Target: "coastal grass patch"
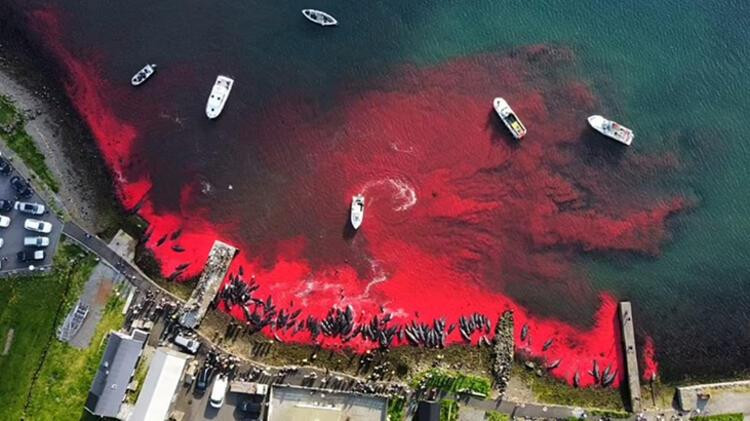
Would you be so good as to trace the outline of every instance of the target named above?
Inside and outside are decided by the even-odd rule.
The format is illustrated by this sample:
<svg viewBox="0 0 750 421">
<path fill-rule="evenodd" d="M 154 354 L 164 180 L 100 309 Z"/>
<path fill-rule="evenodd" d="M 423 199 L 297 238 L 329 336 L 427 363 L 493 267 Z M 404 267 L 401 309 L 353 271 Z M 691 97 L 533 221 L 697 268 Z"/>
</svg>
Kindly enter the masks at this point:
<svg viewBox="0 0 750 421">
<path fill-rule="evenodd" d="M 5 141 L 8 147 L 16 153 L 21 159 L 33 172 L 36 177 L 37 177 L 55 193 L 59 192 L 59 184 L 47 166 L 44 155 L 38 149 L 33 140 L 24 128 L 24 118 L 8 98 L 4 96 L 0 96 L 0 135 Z"/>
<path fill-rule="evenodd" d="M 125 320 L 122 314 L 123 299 L 118 294 L 113 294 L 107 304 L 101 320 L 97 327 L 89 347 L 83 350 L 72 347 L 65 343 L 54 340 L 44 361 L 38 378 L 31 392 L 31 397 L 26 413 L 28 419 L 76 419 L 80 416 L 103 353 L 106 347 L 106 340 L 110 331 L 119 329 Z"/>
<path fill-rule="evenodd" d="M 80 291 L 95 264 L 94 258 L 85 254 L 79 247 L 62 241 L 57 252 L 52 271 L 31 276 L 17 276 L 3 279 L 0 283 L 0 337 L 4 338 L 10 329 L 14 329 L 14 337 L 7 355 L 0 355 L 0 372 L 4 374 L 0 386 L 0 420 L 13 420 L 22 419 L 28 395 L 46 352 L 54 343 L 56 329 L 72 303 L 75 291 Z"/>
<path fill-rule="evenodd" d="M 440 403 L 440 421 L 457 421 L 459 417 L 459 407 L 458 403 L 454 400 L 448 399 L 443 399 Z"/>
<path fill-rule="evenodd" d="M 491 383 L 489 379 L 484 377 L 474 375 L 470 375 L 452 371 L 439 369 L 431 369 L 427 371 L 419 374 L 412 379 L 411 386 L 415 388 L 422 386 L 429 388 L 435 388 L 450 393 L 465 393 L 477 396 L 485 397 L 489 395 L 491 387 Z"/>
<path fill-rule="evenodd" d="M 512 371 L 512 376 L 521 379 L 524 384 L 529 387 L 537 400 L 541 402 L 555 404 L 577 406 L 608 411 L 612 417 L 616 414 L 626 414 L 622 395 L 619 390 L 611 388 L 575 388 L 562 381 L 545 374 L 539 378 L 533 371 L 525 369 L 518 360 L 514 365 Z"/>
</svg>

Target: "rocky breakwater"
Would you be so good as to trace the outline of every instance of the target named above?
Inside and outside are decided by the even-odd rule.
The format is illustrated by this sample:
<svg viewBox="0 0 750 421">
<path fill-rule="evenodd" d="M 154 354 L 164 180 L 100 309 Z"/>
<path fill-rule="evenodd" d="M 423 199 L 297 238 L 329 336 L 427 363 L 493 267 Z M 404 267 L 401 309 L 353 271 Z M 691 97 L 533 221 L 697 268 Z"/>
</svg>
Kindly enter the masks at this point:
<svg viewBox="0 0 750 421">
<path fill-rule="evenodd" d="M 505 311 L 499 319 L 496 325 L 493 343 L 493 362 L 492 369 L 495 387 L 499 392 L 501 397 L 504 395 L 510 376 L 514 355 L 514 319 L 512 311 Z"/>
</svg>

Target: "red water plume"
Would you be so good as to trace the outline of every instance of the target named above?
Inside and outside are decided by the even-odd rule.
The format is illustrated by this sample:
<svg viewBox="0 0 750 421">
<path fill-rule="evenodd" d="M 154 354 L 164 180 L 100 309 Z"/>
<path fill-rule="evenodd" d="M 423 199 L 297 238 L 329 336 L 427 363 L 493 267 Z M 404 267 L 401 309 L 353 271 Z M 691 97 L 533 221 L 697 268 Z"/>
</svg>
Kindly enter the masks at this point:
<svg viewBox="0 0 750 421">
<path fill-rule="evenodd" d="M 658 363 L 655 359 L 655 351 L 653 339 L 650 336 L 646 338 L 643 350 L 643 379 L 646 381 L 651 381 L 657 378 L 658 372 Z"/>
<path fill-rule="evenodd" d="M 334 108 L 313 107 L 298 95 L 279 95 L 249 131 L 263 147 L 254 155 L 273 177 L 253 181 L 253 186 L 273 185 L 273 212 L 267 212 L 250 193 L 242 200 L 246 186 L 236 185 L 232 200 L 221 203 L 223 224 L 216 223 L 211 212 L 219 198 L 204 198 L 193 179 L 180 186 L 180 199 L 169 210 L 155 209 L 150 193 L 152 185 L 147 168 L 136 177 L 126 169 L 140 135 L 133 125 L 120 120 L 113 111 L 117 90 L 103 82 L 92 66 L 66 50 L 50 12 L 34 13 L 52 52 L 68 71 L 67 92 L 96 137 L 108 164 L 113 168 L 126 206 L 135 206 L 151 224 L 148 244 L 162 263 L 166 277 L 189 264 L 178 276 L 184 278 L 198 274 L 214 238 L 225 240 L 243 249 L 231 270 L 254 276 L 260 285 L 258 296 L 271 296 L 281 306 L 323 318 L 331 307 L 353 305 L 360 323 L 381 312 L 392 313 L 397 323 L 446 317 L 452 323 L 460 316 L 479 311 L 493 320 L 506 310 L 515 310 L 517 351 L 548 363 L 561 362 L 550 374 L 570 382 L 578 372 L 582 386 L 595 384 L 594 362 L 600 372 L 616 373 L 613 385 L 618 386 L 624 373 L 616 311 L 616 297 L 595 291 L 578 259 L 581 252 L 657 254 L 667 235 L 665 219 L 685 205 L 684 200 L 642 189 L 649 181 L 647 169 L 675 163 L 642 158 L 638 149 L 626 149 L 589 131 L 585 119 L 599 104 L 586 85 L 567 76 L 576 59 L 569 49 L 540 45 L 500 55 L 469 57 L 430 67 L 405 66 L 382 79 L 368 82 L 369 90 L 341 87 Z M 528 127 L 530 133 L 521 141 L 514 141 L 490 108 L 496 93 L 505 97 Z M 350 197 L 358 192 L 366 195 L 367 207 L 364 225 L 356 234 L 345 228 Z M 375 345 L 356 339 L 342 345 L 337 339 L 321 338 L 322 345 L 363 350 Z M 281 330 L 274 332 L 284 341 L 310 342 L 310 333 Z M 651 340 L 647 344 L 647 369 L 656 368 Z M 234 306 L 231 314 L 243 319 L 243 311 Z M 456 331 L 447 342 L 462 342 Z M 291 142 L 293 147 L 275 149 L 281 142 Z M 528 326 L 528 336 L 521 340 L 522 327 Z M 230 156 L 221 165 L 233 165 Z"/>
</svg>

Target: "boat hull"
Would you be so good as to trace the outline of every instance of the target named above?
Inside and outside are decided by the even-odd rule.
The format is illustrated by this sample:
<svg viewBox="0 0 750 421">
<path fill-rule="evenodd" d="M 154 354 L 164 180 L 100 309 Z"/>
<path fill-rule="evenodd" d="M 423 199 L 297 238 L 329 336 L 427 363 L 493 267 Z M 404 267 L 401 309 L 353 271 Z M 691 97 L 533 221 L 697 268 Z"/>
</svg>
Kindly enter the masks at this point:
<svg viewBox="0 0 750 421">
<path fill-rule="evenodd" d="M 234 84 L 234 80 L 226 76 L 218 75 L 216 80 L 213 86 L 206 105 L 206 116 L 210 119 L 215 119 L 221 114 Z"/>
<path fill-rule="evenodd" d="M 155 73 L 157 66 L 156 64 L 148 64 L 140 70 L 131 78 L 131 84 L 134 86 L 138 86 L 142 84 L 147 80 Z"/>
<path fill-rule="evenodd" d="M 303 16 L 310 21 L 317 24 L 321 26 L 334 26 L 338 25 L 338 21 L 334 17 L 327 13 L 319 10 L 311 9 L 303 9 L 302 12 Z"/>
<path fill-rule="evenodd" d="M 525 127 L 515 113 L 504 99 L 500 97 L 496 97 L 493 102 L 493 108 L 504 124 L 514 137 L 515 139 L 520 140 L 526 135 L 527 131 Z"/>
<path fill-rule="evenodd" d="M 352 226 L 355 230 L 359 228 L 363 222 L 365 201 L 364 196 L 360 195 L 352 196 L 352 200 L 350 216 L 350 221 Z"/>
<path fill-rule="evenodd" d="M 593 115 L 588 117 L 588 122 L 591 127 L 598 132 L 603 135 L 619 142 L 630 147 L 634 138 L 633 131 L 613 121 L 607 119 L 599 115 Z"/>
</svg>

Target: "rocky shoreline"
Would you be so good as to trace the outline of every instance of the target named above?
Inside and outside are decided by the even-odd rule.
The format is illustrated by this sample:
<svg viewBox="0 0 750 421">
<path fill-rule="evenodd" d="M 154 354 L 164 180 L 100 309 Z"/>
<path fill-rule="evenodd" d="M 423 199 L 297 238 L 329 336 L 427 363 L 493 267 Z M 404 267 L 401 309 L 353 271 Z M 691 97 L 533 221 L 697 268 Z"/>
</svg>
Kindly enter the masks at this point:
<svg viewBox="0 0 750 421">
<path fill-rule="evenodd" d="M 85 124 L 77 114 L 65 93 L 55 65 L 42 56 L 43 48 L 21 28 L 24 17 L 7 6 L 0 6 L 0 94 L 11 100 L 16 108 L 26 117 L 25 129 L 45 158 L 46 163 L 61 188 L 55 196 L 67 215 L 91 232 L 104 232 L 125 213 L 116 197 L 113 179 L 100 154 L 95 141 Z M 0 141 L 0 151 L 19 165 L 21 160 Z M 39 182 L 36 189 L 44 190 Z M 53 194 L 48 190 L 46 196 Z"/>
</svg>

